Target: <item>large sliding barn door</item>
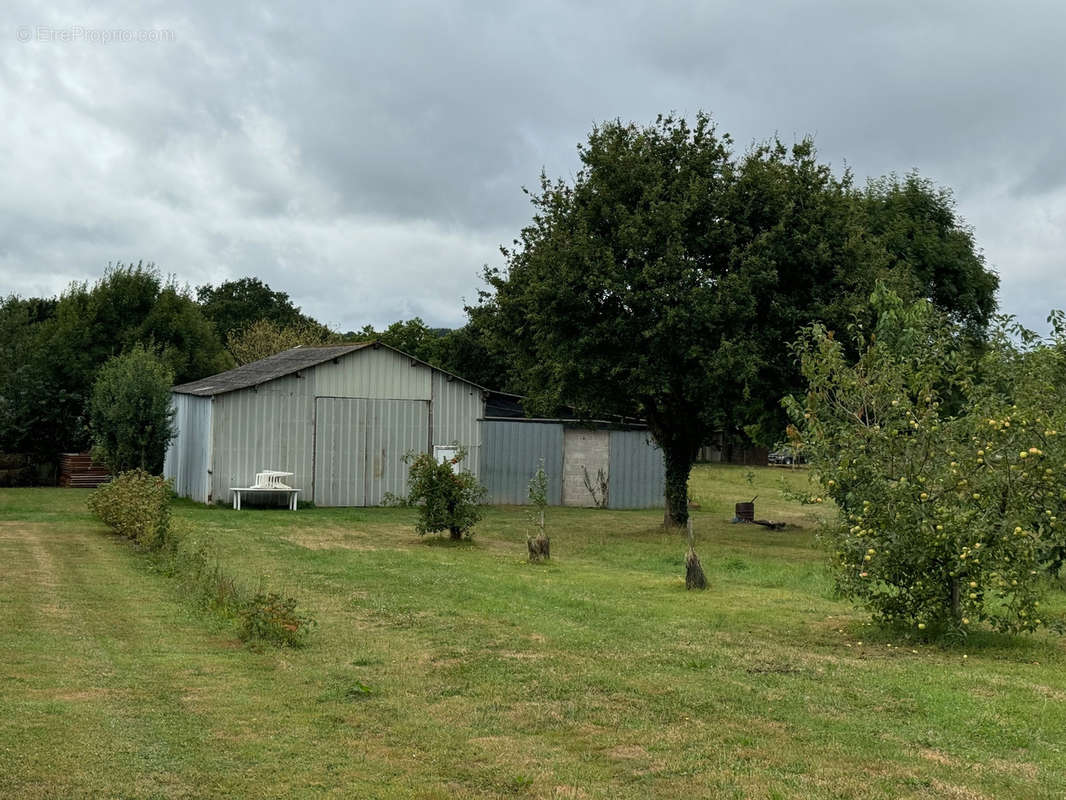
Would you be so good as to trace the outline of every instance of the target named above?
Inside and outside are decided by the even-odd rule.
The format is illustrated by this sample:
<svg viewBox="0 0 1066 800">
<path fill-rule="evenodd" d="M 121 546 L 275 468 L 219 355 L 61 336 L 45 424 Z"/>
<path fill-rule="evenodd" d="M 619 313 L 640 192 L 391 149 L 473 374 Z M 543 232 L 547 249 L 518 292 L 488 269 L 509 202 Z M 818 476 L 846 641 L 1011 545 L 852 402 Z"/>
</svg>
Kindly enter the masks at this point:
<svg viewBox="0 0 1066 800">
<path fill-rule="evenodd" d="M 402 460 L 407 451 L 426 452 L 429 440 L 429 405 L 427 401 L 407 400 L 318 397 L 316 401 L 314 470 L 314 503 L 320 506 L 364 506 L 380 504 L 386 491 L 398 496 L 406 496 L 407 466 Z"/>
</svg>

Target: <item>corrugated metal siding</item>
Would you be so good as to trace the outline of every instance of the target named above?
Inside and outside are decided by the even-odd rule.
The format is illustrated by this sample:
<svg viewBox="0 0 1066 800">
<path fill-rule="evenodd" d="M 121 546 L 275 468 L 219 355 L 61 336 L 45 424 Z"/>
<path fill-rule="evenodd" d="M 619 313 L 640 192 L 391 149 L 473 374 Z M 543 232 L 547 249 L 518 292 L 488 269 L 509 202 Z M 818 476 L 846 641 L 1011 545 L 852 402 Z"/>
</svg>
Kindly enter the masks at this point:
<svg viewBox="0 0 1066 800">
<path fill-rule="evenodd" d="M 386 491 L 398 496 L 407 496 L 408 465 L 402 460 L 407 451 L 426 452 L 429 438 L 429 403 L 424 401 L 386 400 L 372 400 L 368 408 L 367 447 L 367 505 L 379 505 Z"/>
<path fill-rule="evenodd" d="M 610 431 L 610 462 L 608 507 L 614 509 L 663 507 L 664 502 L 664 491 L 665 473 L 661 450 L 652 440 L 649 434 L 643 431 Z"/>
<path fill-rule="evenodd" d="M 559 423 L 537 423 L 525 421 L 497 421 L 481 420 L 482 439 L 480 480 L 488 488 L 487 502 L 497 504 L 525 504 L 528 499 L 528 483 L 536 469 L 539 459 L 544 458 L 549 480 L 549 504 L 562 505 L 563 498 L 564 448 L 564 426 Z M 661 452 L 645 431 L 610 431 L 609 436 L 609 508 L 617 509 L 662 507 L 665 475 Z"/>
<path fill-rule="evenodd" d="M 300 500 L 311 497 L 312 484 L 313 420 L 314 410 L 313 381 L 308 378 L 285 377 L 261 386 L 258 390 L 247 389 L 216 397 L 214 401 L 213 469 L 212 484 L 214 498 L 230 501 L 230 487 L 246 487 L 253 483 L 257 472 L 268 469 L 293 472 L 294 476 L 286 481 L 292 486 L 301 490 Z"/>
<path fill-rule="evenodd" d="M 463 468 L 479 476 L 481 440 L 481 427 L 478 420 L 484 415 L 484 400 L 480 390 L 462 381 L 453 379 L 439 371 L 433 369 L 432 376 L 431 445 L 446 445 L 457 442 L 468 450 L 467 458 L 462 463 Z"/>
<path fill-rule="evenodd" d="M 314 503 L 323 506 L 366 506 L 366 485 L 365 462 L 367 431 L 367 400 L 352 399 L 318 398 L 316 402 L 314 475 Z"/>
<path fill-rule="evenodd" d="M 526 504 L 528 500 L 528 484 L 543 457 L 549 481 L 548 502 L 552 505 L 560 505 L 562 500 L 563 448 L 563 426 L 558 423 L 537 423 L 518 421 L 493 421 L 481 420 L 481 441 L 480 480 L 488 491 L 487 502 L 495 504 Z"/>
<path fill-rule="evenodd" d="M 212 437 L 212 402 L 211 398 L 172 393 L 171 400 L 175 411 L 174 422 L 176 437 L 169 443 L 164 465 L 164 476 L 173 480 L 176 494 L 204 503 L 208 502 L 210 490 L 210 457 Z"/>
<path fill-rule="evenodd" d="M 314 384 L 314 394 L 318 396 L 337 397 L 358 397 L 384 399 L 430 400 L 432 396 L 431 377 L 433 370 L 422 364 L 386 348 L 375 349 L 371 347 L 356 351 L 338 359 L 338 363 L 328 362 L 307 370 L 306 374 Z"/>
<path fill-rule="evenodd" d="M 426 452 L 429 439 L 429 404 L 425 401 L 346 398 L 318 398 L 316 402 L 316 427 L 314 468 L 315 504 L 325 506 L 359 506 L 380 504 L 386 491 L 398 496 L 406 495 L 408 468 L 403 459 L 407 451 Z"/>
<path fill-rule="evenodd" d="M 456 440 L 470 449 L 469 468 L 477 470 L 481 440 L 477 420 L 484 413 L 480 390 L 460 380 L 447 381 L 447 376 L 392 350 L 366 348 L 302 371 L 301 377 L 286 376 L 252 389 L 240 390 L 214 398 L 213 429 L 206 438 L 213 449 L 211 488 L 214 499 L 230 501 L 230 487 L 249 486 L 259 470 L 274 469 L 296 473 L 288 483 L 302 490 L 300 499 L 313 499 L 321 505 L 375 505 L 386 491 L 405 495 L 407 470 L 401 459 L 406 450 L 428 451 L 432 444 L 444 444 Z M 321 487 L 316 486 L 315 422 L 316 399 L 362 399 L 363 405 L 344 409 L 327 404 L 324 420 L 321 473 L 328 479 Z M 362 429 L 353 433 L 350 420 L 337 415 L 344 413 L 355 414 L 361 408 Z M 350 471 L 358 464 L 360 476 L 369 470 L 371 477 L 363 479 L 359 493 L 353 487 L 360 485 Z"/>
</svg>

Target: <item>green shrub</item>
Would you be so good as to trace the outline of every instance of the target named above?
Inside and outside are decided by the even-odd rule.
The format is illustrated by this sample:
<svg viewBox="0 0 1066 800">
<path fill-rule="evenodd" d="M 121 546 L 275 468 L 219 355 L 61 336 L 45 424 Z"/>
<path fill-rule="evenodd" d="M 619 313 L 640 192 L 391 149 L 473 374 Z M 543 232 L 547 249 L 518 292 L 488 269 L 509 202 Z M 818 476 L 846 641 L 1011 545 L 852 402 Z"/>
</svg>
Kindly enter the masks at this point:
<svg viewBox="0 0 1066 800">
<path fill-rule="evenodd" d="M 285 598 L 276 593 L 258 593 L 244 604 L 240 611 L 240 635 L 243 640 L 251 642 L 270 642 L 276 644 L 297 647 L 303 646 L 310 631 L 316 623 L 310 616 L 297 612 L 296 607 L 297 601 L 291 597 Z"/>
<path fill-rule="evenodd" d="M 158 472 L 162 470 L 166 448 L 174 433 L 170 388 L 173 382 L 173 374 L 155 354 L 139 345 L 126 352 L 109 360 L 100 370 L 93 387 L 89 405 L 90 426 L 92 431 L 94 457 L 116 472 L 137 468 Z"/>
<path fill-rule="evenodd" d="M 88 504 L 91 511 L 118 533 L 133 540 L 146 549 L 157 549 L 163 546 L 167 540 L 170 528 L 172 491 L 169 481 L 140 469 L 136 469 L 118 474 L 112 481 L 97 488 L 89 497 Z"/>
<path fill-rule="evenodd" d="M 461 447 L 454 458 L 439 464 L 431 454 L 423 453 L 416 456 L 410 452 L 405 459 L 410 462 L 408 502 L 419 507 L 419 520 L 416 526 L 419 535 L 448 530 L 452 539 L 457 540 L 465 536 L 470 537 L 473 526 L 482 518 L 480 504 L 487 492 L 470 472 L 456 469 L 468 453 Z"/>
</svg>

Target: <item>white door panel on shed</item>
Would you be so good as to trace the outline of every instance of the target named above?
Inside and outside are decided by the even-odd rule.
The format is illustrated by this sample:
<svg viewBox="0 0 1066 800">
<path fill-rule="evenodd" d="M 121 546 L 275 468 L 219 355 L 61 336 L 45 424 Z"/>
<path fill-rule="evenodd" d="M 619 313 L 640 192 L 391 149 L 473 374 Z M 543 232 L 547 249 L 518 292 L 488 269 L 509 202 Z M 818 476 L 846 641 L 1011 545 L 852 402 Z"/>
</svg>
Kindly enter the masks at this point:
<svg viewBox="0 0 1066 800">
<path fill-rule="evenodd" d="M 585 484 L 586 470 L 593 487 L 598 488 L 598 475 L 601 471 L 605 477 L 609 475 L 609 432 L 604 430 L 593 430 L 574 428 L 568 428 L 564 431 L 563 454 L 563 477 L 562 498 L 564 506 L 591 507 L 595 505 L 594 499 Z"/>
<path fill-rule="evenodd" d="M 314 474 L 314 499 L 317 506 L 356 506 L 379 505 L 387 492 L 399 496 L 406 495 L 408 466 L 402 460 L 407 451 L 426 452 L 429 434 L 429 404 L 425 401 L 412 400 L 320 397 L 316 399 Z"/>
</svg>

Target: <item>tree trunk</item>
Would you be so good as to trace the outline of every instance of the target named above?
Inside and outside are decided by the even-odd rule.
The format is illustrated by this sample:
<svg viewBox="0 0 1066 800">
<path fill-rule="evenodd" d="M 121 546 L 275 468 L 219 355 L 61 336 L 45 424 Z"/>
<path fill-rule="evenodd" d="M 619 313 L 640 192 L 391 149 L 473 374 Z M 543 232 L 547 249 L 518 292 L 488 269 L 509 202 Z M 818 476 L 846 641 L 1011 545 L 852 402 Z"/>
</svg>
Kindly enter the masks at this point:
<svg viewBox="0 0 1066 800">
<path fill-rule="evenodd" d="M 950 586 L 950 599 L 951 613 L 953 620 L 957 621 L 961 619 L 960 596 L 960 584 L 958 578 L 952 578 Z"/>
<path fill-rule="evenodd" d="M 550 539 L 542 534 L 539 534 L 535 537 L 527 538 L 527 547 L 529 555 L 529 561 L 534 562 L 550 559 Z"/>
<path fill-rule="evenodd" d="M 663 449 L 665 469 L 665 504 L 664 527 L 686 527 L 688 519 L 688 483 L 693 461 L 689 446 L 675 447 Z"/>
<path fill-rule="evenodd" d="M 690 517 L 687 521 L 688 551 L 685 558 L 686 574 L 686 589 L 690 590 L 695 589 L 702 590 L 707 588 L 707 584 L 706 577 L 698 558 L 694 550 L 694 535 L 692 519 Z"/>
<path fill-rule="evenodd" d="M 449 529 L 450 533 L 450 540 L 462 540 L 462 532 L 459 528 L 453 527 Z"/>
<path fill-rule="evenodd" d="M 695 589 L 702 590 L 707 588 L 707 582 L 706 577 L 698 558 L 694 550 L 690 549 L 687 554 L 685 559 L 686 575 L 686 589 L 690 590 Z"/>
</svg>

